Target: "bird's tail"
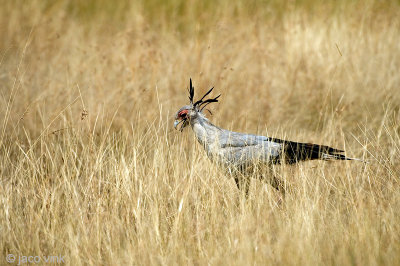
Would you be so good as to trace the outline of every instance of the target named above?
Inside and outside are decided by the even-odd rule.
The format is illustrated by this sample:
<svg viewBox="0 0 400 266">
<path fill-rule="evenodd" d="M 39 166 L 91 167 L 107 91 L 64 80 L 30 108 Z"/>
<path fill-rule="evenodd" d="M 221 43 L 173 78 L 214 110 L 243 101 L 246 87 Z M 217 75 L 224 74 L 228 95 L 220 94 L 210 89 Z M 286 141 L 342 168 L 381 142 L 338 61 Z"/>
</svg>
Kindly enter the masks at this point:
<svg viewBox="0 0 400 266">
<path fill-rule="evenodd" d="M 295 163 L 299 161 L 320 159 L 323 160 L 353 160 L 365 162 L 364 160 L 356 158 L 351 158 L 344 155 L 344 151 L 342 150 L 323 145 L 314 144 L 308 143 L 301 143 L 289 141 L 283 141 L 284 145 L 285 154 L 285 158 L 287 163 Z"/>
<path fill-rule="evenodd" d="M 345 155 L 341 154 L 329 154 L 323 153 L 321 157 L 322 160 L 351 160 L 360 161 L 366 163 L 368 163 L 367 162 L 361 159 L 357 158 L 346 157 Z"/>
</svg>

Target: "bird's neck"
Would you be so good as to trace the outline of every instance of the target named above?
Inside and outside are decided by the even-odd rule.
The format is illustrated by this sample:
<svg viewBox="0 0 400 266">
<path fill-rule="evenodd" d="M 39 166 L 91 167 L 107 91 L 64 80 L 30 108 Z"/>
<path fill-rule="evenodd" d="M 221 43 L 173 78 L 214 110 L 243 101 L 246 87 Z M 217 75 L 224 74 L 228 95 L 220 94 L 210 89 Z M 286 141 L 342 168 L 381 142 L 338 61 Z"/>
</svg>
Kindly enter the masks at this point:
<svg viewBox="0 0 400 266">
<path fill-rule="evenodd" d="M 200 144 L 201 144 L 207 149 L 209 149 L 210 145 L 212 145 L 217 140 L 215 139 L 218 135 L 218 132 L 222 130 L 218 127 L 214 125 L 206 118 L 203 115 L 199 115 L 199 116 L 192 120 L 190 124 L 194 132 L 196 137 Z"/>
</svg>

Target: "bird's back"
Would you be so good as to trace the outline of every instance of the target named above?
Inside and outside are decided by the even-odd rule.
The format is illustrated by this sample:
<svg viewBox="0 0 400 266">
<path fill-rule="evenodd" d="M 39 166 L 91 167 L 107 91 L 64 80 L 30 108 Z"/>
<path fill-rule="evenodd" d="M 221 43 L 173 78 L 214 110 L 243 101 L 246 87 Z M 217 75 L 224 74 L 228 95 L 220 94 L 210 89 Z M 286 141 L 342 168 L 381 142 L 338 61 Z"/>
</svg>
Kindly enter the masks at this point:
<svg viewBox="0 0 400 266">
<path fill-rule="evenodd" d="M 256 163 L 268 163 L 276 161 L 280 156 L 282 148 L 281 144 L 270 140 L 268 137 L 242 133 L 231 131 L 217 127 L 209 122 L 206 118 L 201 121 L 198 121 L 193 127 L 193 129 L 199 142 L 203 144 L 210 158 L 225 165 L 230 166 L 242 167 Z"/>
</svg>

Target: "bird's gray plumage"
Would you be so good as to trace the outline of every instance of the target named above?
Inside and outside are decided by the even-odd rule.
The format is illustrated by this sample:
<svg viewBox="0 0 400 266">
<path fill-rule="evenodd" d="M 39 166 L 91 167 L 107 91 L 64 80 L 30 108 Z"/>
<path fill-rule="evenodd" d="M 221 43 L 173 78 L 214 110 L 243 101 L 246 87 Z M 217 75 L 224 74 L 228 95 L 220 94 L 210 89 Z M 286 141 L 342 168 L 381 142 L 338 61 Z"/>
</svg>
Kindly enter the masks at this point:
<svg viewBox="0 0 400 266">
<path fill-rule="evenodd" d="M 192 128 L 198 141 L 203 145 L 209 157 L 219 163 L 229 166 L 237 167 L 251 164 L 257 160 L 266 163 L 277 158 L 281 151 L 281 144 L 269 141 L 267 137 L 235 132 L 219 128 L 211 123 L 202 113 L 198 113 L 195 119 L 191 120 L 190 125 Z"/>
<path fill-rule="evenodd" d="M 214 162 L 220 165 L 228 172 L 233 175 L 238 186 L 239 186 L 238 175 L 244 176 L 260 166 L 268 166 L 279 163 L 287 163 L 292 164 L 300 161 L 317 159 L 328 160 L 353 160 L 340 153 L 344 151 L 327 146 L 315 144 L 287 141 L 269 137 L 235 132 L 220 128 L 211 123 L 205 116 L 202 111 L 205 106 L 213 102 L 217 102 L 218 97 L 202 101 L 213 89 L 209 90 L 199 101 L 194 102 L 194 88 L 190 79 L 189 99 L 191 104 L 183 107 L 177 112 L 175 119 L 175 129 L 181 123 L 181 131 L 188 125 L 190 125 L 198 141 L 204 148 L 209 158 Z"/>
</svg>

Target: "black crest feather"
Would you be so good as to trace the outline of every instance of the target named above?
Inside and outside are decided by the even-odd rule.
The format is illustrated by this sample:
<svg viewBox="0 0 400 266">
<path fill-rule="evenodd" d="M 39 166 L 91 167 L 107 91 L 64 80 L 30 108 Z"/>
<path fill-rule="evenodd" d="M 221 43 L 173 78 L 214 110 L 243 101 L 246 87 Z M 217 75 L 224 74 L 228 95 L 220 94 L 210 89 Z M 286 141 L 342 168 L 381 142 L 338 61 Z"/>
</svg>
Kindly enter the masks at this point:
<svg viewBox="0 0 400 266">
<path fill-rule="evenodd" d="M 191 104 L 193 104 L 194 94 L 194 87 L 192 85 L 192 81 L 190 77 L 190 89 L 188 89 L 189 95 L 189 99 Z"/>
<path fill-rule="evenodd" d="M 221 95 L 216 96 L 218 97 L 207 99 L 203 101 L 203 99 L 209 95 L 212 91 L 215 88 L 213 87 L 204 94 L 201 99 L 193 103 L 194 97 L 194 86 L 193 88 L 191 77 L 190 79 L 190 89 L 188 89 L 189 94 L 189 98 L 190 102 L 193 106 L 195 108 L 201 111 L 209 104 L 214 102 L 218 102 L 218 99 Z"/>
</svg>

